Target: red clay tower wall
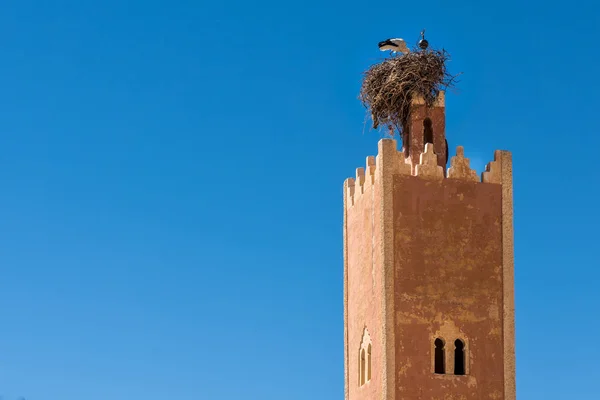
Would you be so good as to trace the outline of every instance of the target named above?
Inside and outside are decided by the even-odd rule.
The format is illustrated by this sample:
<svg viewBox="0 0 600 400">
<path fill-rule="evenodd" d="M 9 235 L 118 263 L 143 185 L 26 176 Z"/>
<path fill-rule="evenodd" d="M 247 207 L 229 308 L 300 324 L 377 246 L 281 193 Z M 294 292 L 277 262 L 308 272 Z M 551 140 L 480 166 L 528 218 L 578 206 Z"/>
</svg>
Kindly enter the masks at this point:
<svg viewBox="0 0 600 400">
<path fill-rule="evenodd" d="M 367 157 L 367 167 L 357 169 L 355 178 L 347 179 L 344 185 L 344 311 L 346 400 L 442 399 L 447 400 L 515 400 L 514 304 L 512 196 L 512 165 L 510 152 L 497 151 L 480 179 L 470 167 L 462 147 L 458 147 L 445 172 L 445 158 L 434 152 L 445 140 L 444 125 L 434 124 L 433 144 L 426 144 L 416 163 L 410 148 L 406 158 L 393 139 L 381 139 L 377 157 Z M 414 128 L 407 139 L 416 150 L 423 141 L 411 135 L 424 135 Z M 439 116 L 444 114 L 444 99 L 442 95 L 432 110 Z M 423 127 L 423 114 L 412 113 L 414 126 Z"/>
</svg>

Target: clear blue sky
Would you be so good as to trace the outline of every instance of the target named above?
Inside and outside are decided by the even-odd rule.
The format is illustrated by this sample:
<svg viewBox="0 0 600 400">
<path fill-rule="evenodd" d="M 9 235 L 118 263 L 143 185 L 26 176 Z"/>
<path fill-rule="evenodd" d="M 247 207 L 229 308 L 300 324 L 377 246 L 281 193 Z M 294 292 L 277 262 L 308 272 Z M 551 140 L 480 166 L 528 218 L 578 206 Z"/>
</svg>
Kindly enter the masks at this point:
<svg viewBox="0 0 600 400">
<path fill-rule="evenodd" d="M 397 35 L 414 43 L 425 26 L 430 43 L 452 53 L 451 72 L 464 72 L 457 93 L 447 94 L 447 132 L 451 149 L 461 143 L 479 173 L 496 148 L 514 152 L 518 393 L 521 399 L 597 399 L 600 266 L 598 259 L 599 132 L 598 7 L 593 1 L 411 2 L 383 1 L 226 1 L 4 0 L 0 17 L 0 393 L 7 400 L 23 396 L 30 400 L 206 399 L 343 400 L 342 238 L 342 182 L 375 151 L 381 133 L 364 130 L 364 110 L 357 99 L 362 71 L 382 57 L 376 42 Z"/>
</svg>

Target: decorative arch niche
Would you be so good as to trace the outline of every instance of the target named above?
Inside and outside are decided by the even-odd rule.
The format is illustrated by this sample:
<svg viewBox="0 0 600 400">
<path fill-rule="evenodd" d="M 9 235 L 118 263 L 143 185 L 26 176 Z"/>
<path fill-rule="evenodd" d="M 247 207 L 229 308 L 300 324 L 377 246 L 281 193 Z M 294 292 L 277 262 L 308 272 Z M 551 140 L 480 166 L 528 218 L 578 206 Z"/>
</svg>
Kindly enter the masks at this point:
<svg viewBox="0 0 600 400">
<path fill-rule="evenodd" d="M 358 382 L 361 387 L 370 381 L 372 376 L 372 341 L 368 330 L 365 325 L 358 353 L 359 357 L 358 368 Z"/>
</svg>

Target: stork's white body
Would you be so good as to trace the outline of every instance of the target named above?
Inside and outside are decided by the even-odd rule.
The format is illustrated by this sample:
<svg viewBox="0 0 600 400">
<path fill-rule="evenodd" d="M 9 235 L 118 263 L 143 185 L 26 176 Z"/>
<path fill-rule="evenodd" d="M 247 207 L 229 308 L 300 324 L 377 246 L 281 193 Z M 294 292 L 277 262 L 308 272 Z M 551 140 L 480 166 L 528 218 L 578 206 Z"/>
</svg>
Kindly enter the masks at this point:
<svg viewBox="0 0 600 400">
<path fill-rule="evenodd" d="M 382 51 L 386 51 L 397 52 L 406 54 L 410 51 L 407 46 L 405 41 L 400 38 L 392 38 L 379 42 L 379 49 Z"/>
</svg>

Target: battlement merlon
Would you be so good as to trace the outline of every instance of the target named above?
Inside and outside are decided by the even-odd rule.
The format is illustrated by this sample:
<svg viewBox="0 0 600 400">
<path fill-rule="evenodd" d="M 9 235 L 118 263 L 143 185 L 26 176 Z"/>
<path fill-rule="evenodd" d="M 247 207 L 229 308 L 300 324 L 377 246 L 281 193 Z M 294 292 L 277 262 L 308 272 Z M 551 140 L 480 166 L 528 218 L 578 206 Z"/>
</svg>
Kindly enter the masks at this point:
<svg viewBox="0 0 600 400">
<path fill-rule="evenodd" d="M 378 146 L 378 153 L 376 157 L 368 156 L 366 162 L 366 167 L 357 168 L 355 178 L 348 178 L 344 183 L 344 194 L 347 199 L 346 203 L 349 208 L 354 205 L 356 197 L 362 195 L 379 182 L 386 176 L 393 176 L 398 174 L 409 175 L 430 180 L 457 179 L 486 184 L 500 184 L 512 188 L 512 155 L 509 151 L 495 150 L 493 161 L 489 162 L 480 176 L 471 168 L 469 159 L 465 157 L 463 145 L 456 148 L 456 155 L 451 157 L 450 166 L 446 172 L 437 162 L 437 156 L 434 151 L 434 146 L 430 143 L 426 144 L 424 152 L 420 154 L 419 161 L 413 173 L 410 158 L 405 156 L 403 152 L 397 150 L 397 142 L 393 139 L 386 138 L 379 141 Z"/>
</svg>

